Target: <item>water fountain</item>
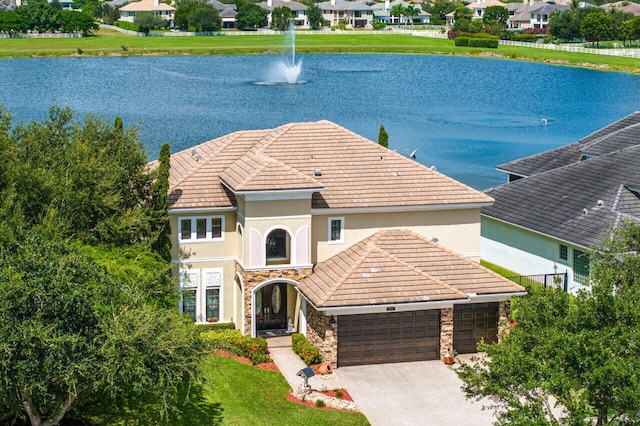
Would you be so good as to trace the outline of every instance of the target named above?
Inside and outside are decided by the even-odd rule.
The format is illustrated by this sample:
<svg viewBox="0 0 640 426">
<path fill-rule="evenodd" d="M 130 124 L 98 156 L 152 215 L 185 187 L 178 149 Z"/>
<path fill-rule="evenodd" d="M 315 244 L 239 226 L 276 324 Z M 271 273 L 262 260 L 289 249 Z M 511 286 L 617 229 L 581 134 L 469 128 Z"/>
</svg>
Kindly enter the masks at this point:
<svg viewBox="0 0 640 426">
<path fill-rule="evenodd" d="M 306 81 L 299 79 L 301 73 L 302 61 L 296 62 L 294 23 L 292 22 L 285 34 L 285 49 L 284 58 L 270 68 L 265 81 L 258 82 L 255 84 L 272 85 L 293 85 L 306 83 Z"/>
</svg>

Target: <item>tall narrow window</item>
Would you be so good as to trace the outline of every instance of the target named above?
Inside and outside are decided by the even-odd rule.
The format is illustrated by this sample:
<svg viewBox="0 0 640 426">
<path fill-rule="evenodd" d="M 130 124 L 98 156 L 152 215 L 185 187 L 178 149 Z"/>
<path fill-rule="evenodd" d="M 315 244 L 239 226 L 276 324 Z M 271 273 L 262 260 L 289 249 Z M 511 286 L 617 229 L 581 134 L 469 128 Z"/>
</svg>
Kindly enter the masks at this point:
<svg viewBox="0 0 640 426">
<path fill-rule="evenodd" d="M 333 242 L 336 243 L 344 241 L 344 218 L 340 217 L 333 217 L 329 219 L 329 242 Z"/>
<path fill-rule="evenodd" d="M 193 319 L 193 321 L 198 323 L 211 322 L 217 322 L 222 320 L 222 304 L 221 302 L 222 268 L 210 268 L 206 269 L 194 269 L 180 272 L 180 312 L 185 315 Z"/>
<path fill-rule="evenodd" d="M 222 234 L 222 219 L 219 217 L 215 217 L 213 218 L 212 219 L 212 238 L 221 238 Z"/>
<path fill-rule="evenodd" d="M 589 263 L 590 259 L 588 254 L 580 250 L 574 249 L 573 252 L 573 263 L 574 281 L 582 284 L 586 283 L 589 272 Z"/>
<path fill-rule="evenodd" d="M 197 305 L 198 273 L 192 272 L 182 272 L 180 278 L 180 309 L 181 313 L 190 317 L 196 322 L 197 309 Z"/>
<path fill-rule="evenodd" d="M 198 239 L 205 239 L 207 236 L 207 222 L 206 218 L 198 218 L 196 220 L 197 234 L 196 232 L 197 238 Z"/>
<path fill-rule="evenodd" d="M 183 219 L 180 221 L 181 225 L 181 233 L 180 235 L 182 240 L 187 240 L 191 238 L 191 220 L 189 219 Z"/>
</svg>

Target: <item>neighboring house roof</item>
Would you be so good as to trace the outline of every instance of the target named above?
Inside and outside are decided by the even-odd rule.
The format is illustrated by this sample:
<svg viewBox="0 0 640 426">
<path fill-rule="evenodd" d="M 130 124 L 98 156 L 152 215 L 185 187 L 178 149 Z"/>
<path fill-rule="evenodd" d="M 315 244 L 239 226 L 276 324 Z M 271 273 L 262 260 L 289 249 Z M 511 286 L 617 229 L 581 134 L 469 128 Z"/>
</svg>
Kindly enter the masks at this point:
<svg viewBox="0 0 640 426">
<path fill-rule="evenodd" d="M 600 7 L 608 11 L 614 8 L 619 11 L 628 12 L 626 13 L 631 13 L 635 16 L 640 16 L 640 4 L 628 1 L 620 1 L 613 3 L 609 3 L 601 5 Z"/>
<path fill-rule="evenodd" d="M 493 201 L 490 197 L 331 122 L 324 121 L 287 124 L 271 130 L 240 131 L 173 154 L 171 158 L 170 185 L 170 203 L 172 209 L 235 207 L 235 196 L 229 188 L 239 191 L 253 189 L 259 191 L 273 191 L 296 188 L 317 189 L 312 198 L 312 208 L 430 207 L 443 206 L 485 205 Z M 276 173 L 282 173 L 282 179 L 269 178 L 270 168 Z M 260 162 L 270 162 L 253 174 Z"/>
<path fill-rule="evenodd" d="M 265 9 L 274 9 L 280 7 L 287 7 L 293 11 L 305 11 L 309 8 L 307 6 L 301 3 L 295 1 L 283 0 L 273 0 L 271 8 L 268 6 L 268 2 L 266 1 L 259 3 L 259 7 L 260 6 Z"/>
<path fill-rule="evenodd" d="M 632 128 L 640 123 L 640 112 L 635 112 L 626 117 L 590 134 L 577 142 L 538 154 L 499 165 L 496 169 L 521 176 L 530 176 L 581 161 L 584 157 L 608 153 L 624 147 L 640 143 Z"/>
<path fill-rule="evenodd" d="M 226 4 L 221 2 L 217 0 L 208 0 L 208 3 L 212 5 L 218 12 L 221 18 L 235 18 L 237 15 L 237 6 L 234 4 Z"/>
<path fill-rule="evenodd" d="M 534 14 L 543 14 L 550 15 L 554 11 L 558 10 L 560 11 L 564 11 L 568 9 L 568 6 L 564 5 L 560 5 L 545 3 L 533 6 L 529 9 L 529 13 Z"/>
<path fill-rule="evenodd" d="M 5 11 L 12 10 L 16 7 L 16 3 L 15 0 L 0 0 L 0 12 Z"/>
<path fill-rule="evenodd" d="M 131 2 L 131 0 L 112 0 L 110 1 L 106 1 L 105 3 L 110 5 L 111 7 L 118 8 L 123 5 Z"/>
<path fill-rule="evenodd" d="M 317 4 L 320 9 L 324 11 L 328 10 L 359 11 L 368 11 L 374 9 L 370 6 L 366 5 L 366 4 L 359 0 L 335 0 L 335 5 L 330 1 L 323 2 Z"/>
<path fill-rule="evenodd" d="M 409 230 L 382 230 L 331 258 L 316 265 L 313 274 L 301 280 L 297 289 L 317 308 L 322 308 L 447 301 L 464 301 L 475 295 L 506 294 L 524 292 L 523 288 L 472 261 L 442 247 Z"/>
<path fill-rule="evenodd" d="M 165 3 L 157 2 L 157 0 L 140 0 L 142 1 L 134 2 L 130 3 L 123 6 L 118 10 L 122 11 L 141 12 L 148 11 L 175 11 L 174 7 L 170 5 Z"/>
<path fill-rule="evenodd" d="M 597 132 L 600 138 L 587 137 L 588 143 L 583 141 L 536 156 L 535 163 L 540 163 L 540 158 L 550 159 L 555 154 L 566 159 L 559 162 L 558 167 L 485 191 L 495 199 L 495 204 L 482 208 L 482 214 L 493 218 L 583 247 L 592 247 L 599 244 L 609 234 L 612 227 L 624 218 L 640 220 L 640 174 L 637 169 L 640 162 L 640 123 L 630 124 L 626 128 L 610 131 L 619 127 L 620 121 Z M 577 153 L 583 158 L 581 148 L 594 152 L 598 151 L 599 155 L 575 160 Z M 627 122 L 640 121 L 640 113 L 635 113 L 621 121 Z"/>
<path fill-rule="evenodd" d="M 498 0 L 481 0 L 483 1 L 478 0 L 478 1 L 470 3 L 466 7 L 473 10 L 478 9 L 486 9 L 487 7 L 494 6 L 505 6 L 505 4 Z"/>
</svg>

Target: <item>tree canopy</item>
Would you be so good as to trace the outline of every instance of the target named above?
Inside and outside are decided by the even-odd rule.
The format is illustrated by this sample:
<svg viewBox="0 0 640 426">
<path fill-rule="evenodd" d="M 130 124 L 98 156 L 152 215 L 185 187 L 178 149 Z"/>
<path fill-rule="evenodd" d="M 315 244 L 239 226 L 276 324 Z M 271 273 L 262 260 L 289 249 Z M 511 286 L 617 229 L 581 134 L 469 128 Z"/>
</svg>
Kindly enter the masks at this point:
<svg viewBox="0 0 640 426">
<path fill-rule="evenodd" d="M 502 343 L 482 346 L 488 355 L 474 364 L 465 364 L 458 370 L 468 397 L 489 397 L 495 404 L 500 424 L 577 425 L 636 424 L 640 410 L 640 379 L 637 374 L 640 368 L 640 257 L 640 224 L 626 223 L 592 255 L 590 290 L 581 292 L 575 297 L 557 289 L 545 289 L 534 285 L 528 288 L 529 294 L 513 303 L 517 325 L 502 335 Z"/>
<path fill-rule="evenodd" d="M 293 18 L 293 13 L 291 9 L 285 6 L 281 6 L 273 9 L 271 13 L 271 21 L 270 28 L 274 30 L 281 31 L 286 31 L 288 28 L 290 19 Z"/>
<path fill-rule="evenodd" d="M 580 25 L 580 30 L 582 37 L 586 40 L 598 45 L 600 41 L 611 39 L 613 37 L 614 21 L 612 15 L 602 11 L 598 12 L 595 12 L 585 16 Z"/>
<path fill-rule="evenodd" d="M 311 29 L 316 30 L 320 29 L 320 27 L 324 25 L 324 20 L 323 16 L 322 11 L 315 3 L 307 9 L 307 15 Z"/>
<path fill-rule="evenodd" d="M 68 108 L 53 107 L 45 120 L 12 126 L 11 115 L 0 107 L 0 155 L 4 160 L 0 172 L 0 361 L 0 423 L 28 420 L 34 425 L 53 425 L 69 414 L 78 420 L 90 409 L 137 412 L 142 406 L 153 407 L 158 416 L 155 422 L 167 419 L 181 397 L 198 376 L 201 351 L 200 340 L 193 324 L 182 319 L 175 308 L 177 292 L 170 272 L 167 205 L 169 146 L 163 146 L 157 168 L 149 167 L 135 128 L 125 128 L 118 117 L 113 125 L 92 115 L 79 122 Z"/>
<path fill-rule="evenodd" d="M 384 127 L 385 126 L 381 124 L 380 126 L 378 140 L 379 145 L 384 146 L 382 147 L 388 148 L 388 134 Z"/>
<path fill-rule="evenodd" d="M 268 12 L 257 4 L 249 2 L 248 0 L 237 0 L 237 8 L 236 23 L 239 30 L 255 30 L 267 26 L 267 18 Z"/>
</svg>

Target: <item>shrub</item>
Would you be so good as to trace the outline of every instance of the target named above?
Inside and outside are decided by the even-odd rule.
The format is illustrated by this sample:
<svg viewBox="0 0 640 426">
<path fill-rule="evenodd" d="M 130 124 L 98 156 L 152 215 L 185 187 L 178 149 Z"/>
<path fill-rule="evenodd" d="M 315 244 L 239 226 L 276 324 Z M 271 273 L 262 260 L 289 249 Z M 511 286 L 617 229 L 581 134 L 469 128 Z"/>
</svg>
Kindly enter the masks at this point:
<svg viewBox="0 0 640 426">
<path fill-rule="evenodd" d="M 321 399 L 317 399 L 315 402 L 315 406 L 319 408 L 321 408 L 325 406 L 325 402 Z"/>
<path fill-rule="evenodd" d="M 199 330 L 204 331 L 230 330 L 235 330 L 235 324 L 233 323 L 208 323 L 206 324 L 198 324 L 197 326 Z"/>
<path fill-rule="evenodd" d="M 527 28 L 522 31 L 523 34 L 547 34 L 548 32 L 548 28 Z"/>
<path fill-rule="evenodd" d="M 465 47 L 469 46 L 469 41 L 470 41 L 469 37 L 463 37 L 459 36 L 454 40 L 455 46 Z"/>
<path fill-rule="evenodd" d="M 252 338 L 241 334 L 240 331 L 233 329 L 226 329 L 220 326 L 217 330 L 211 327 L 211 330 L 202 332 L 201 336 L 205 344 L 205 348 L 209 350 L 227 350 L 239 356 L 249 357 L 254 365 L 266 362 L 270 359 L 267 357 L 268 351 L 266 339 L 260 338 Z M 213 326 L 213 324 L 206 326 Z"/>
<path fill-rule="evenodd" d="M 292 348 L 295 353 L 308 365 L 321 362 L 322 360 L 320 356 L 319 350 L 308 341 L 302 334 L 298 333 L 294 333 L 292 336 Z"/>
<path fill-rule="evenodd" d="M 335 396 L 338 398 L 342 398 L 344 395 L 342 391 L 343 390 L 337 389 L 333 392 L 335 392 Z"/>
<path fill-rule="evenodd" d="M 460 32 L 461 31 L 453 30 L 449 30 L 447 34 L 448 39 L 455 39 L 459 36 Z"/>
<path fill-rule="evenodd" d="M 500 37 L 499 36 L 491 34 L 485 32 L 471 33 L 467 33 L 463 32 L 459 34 L 459 36 L 478 39 L 482 38 L 483 39 L 497 39 Z"/>
<path fill-rule="evenodd" d="M 536 42 L 538 38 L 538 36 L 534 34 L 527 33 L 524 33 L 520 34 L 514 35 L 513 39 L 514 41 L 527 42 Z"/>
<path fill-rule="evenodd" d="M 497 39 L 487 39 L 471 38 L 473 39 L 469 39 L 469 46 L 472 47 L 497 48 L 499 43 Z"/>
</svg>

